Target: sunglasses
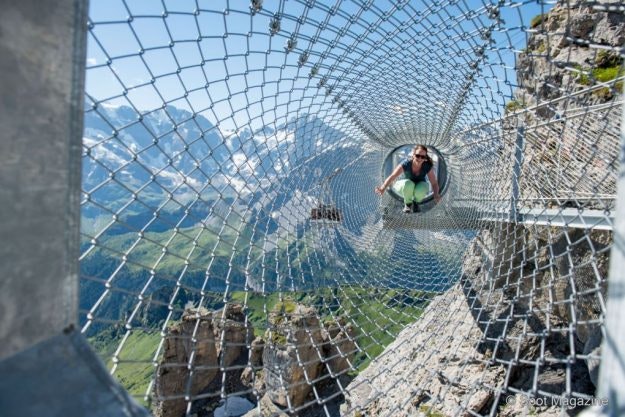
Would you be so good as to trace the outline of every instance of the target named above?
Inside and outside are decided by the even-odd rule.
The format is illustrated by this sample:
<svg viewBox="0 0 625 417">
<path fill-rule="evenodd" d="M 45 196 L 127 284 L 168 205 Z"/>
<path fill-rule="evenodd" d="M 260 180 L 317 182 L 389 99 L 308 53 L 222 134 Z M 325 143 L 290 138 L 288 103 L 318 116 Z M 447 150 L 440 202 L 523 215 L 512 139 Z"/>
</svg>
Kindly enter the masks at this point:
<svg viewBox="0 0 625 417">
<path fill-rule="evenodd" d="M 415 156 L 414 154 L 415 158 L 420 159 L 427 159 L 427 155 L 425 155 L 415 154 Z"/>
</svg>

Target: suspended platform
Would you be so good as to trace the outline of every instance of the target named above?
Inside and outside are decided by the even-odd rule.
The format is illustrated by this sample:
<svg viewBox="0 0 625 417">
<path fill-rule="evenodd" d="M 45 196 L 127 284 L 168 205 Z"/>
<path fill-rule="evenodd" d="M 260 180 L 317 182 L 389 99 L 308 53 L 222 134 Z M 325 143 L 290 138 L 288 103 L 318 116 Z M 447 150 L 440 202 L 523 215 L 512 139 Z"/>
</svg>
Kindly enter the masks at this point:
<svg viewBox="0 0 625 417">
<path fill-rule="evenodd" d="M 458 229 L 462 230 L 473 229 L 482 229 L 487 223 L 513 223 L 526 225 L 577 228 L 599 230 L 612 230 L 614 221 L 614 214 L 610 211 L 570 208 L 558 209 L 522 208 L 517 211 L 516 216 L 511 214 L 509 210 L 484 210 L 473 207 L 451 206 L 443 206 L 436 208 L 425 206 L 420 213 L 402 213 L 402 204 L 392 204 L 383 208 L 382 220 L 384 229 L 424 229 L 433 230 Z"/>
<path fill-rule="evenodd" d="M 478 223 L 478 219 L 479 213 L 476 209 L 467 207 L 463 208 L 444 208 L 431 210 L 427 207 L 422 207 L 423 212 L 415 213 L 402 213 L 402 204 L 393 204 L 384 208 L 382 218 L 384 228 L 393 230 L 398 229 L 426 229 L 436 231 L 448 229 L 474 229 L 479 228 Z"/>
</svg>

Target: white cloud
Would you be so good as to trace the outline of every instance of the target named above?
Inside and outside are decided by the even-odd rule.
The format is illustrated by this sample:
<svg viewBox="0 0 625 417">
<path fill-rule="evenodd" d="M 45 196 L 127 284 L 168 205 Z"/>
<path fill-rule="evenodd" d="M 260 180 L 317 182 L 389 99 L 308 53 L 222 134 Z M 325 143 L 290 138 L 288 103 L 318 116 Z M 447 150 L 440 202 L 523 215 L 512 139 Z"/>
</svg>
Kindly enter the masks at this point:
<svg viewBox="0 0 625 417">
<path fill-rule="evenodd" d="M 243 180 L 238 178 L 228 177 L 230 184 L 236 191 L 240 195 L 245 195 L 249 194 L 249 190 L 246 187 L 247 183 Z"/>
</svg>

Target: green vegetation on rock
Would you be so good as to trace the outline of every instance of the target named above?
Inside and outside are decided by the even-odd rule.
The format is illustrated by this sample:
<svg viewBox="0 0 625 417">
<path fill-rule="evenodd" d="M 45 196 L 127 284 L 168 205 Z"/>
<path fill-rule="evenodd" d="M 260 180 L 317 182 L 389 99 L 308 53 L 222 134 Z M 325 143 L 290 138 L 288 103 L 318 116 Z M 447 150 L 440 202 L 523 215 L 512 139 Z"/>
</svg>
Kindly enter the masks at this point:
<svg viewBox="0 0 625 417">
<path fill-rule="evenodd" d="M 290 299 L 284 299 L 284 300 L 277 303 L 275 305 L 273 308 L 274 313 L 275 312 L 283 312 L 287 314 L 290 314 L 294 312 L 297 306 L 296 302 Z"/>
<path fill-rule="evenodd" d="M 595 68 L 592 72 L 595 79 L 600 82 L 607 82 L 612 80 L 618 77 L 623 76 L 624 72 L 620 66 L 612 66 L 614 67 L 600 68 Z"/>
<path fill-rule="evenodd" d="M 284 334 L 280 331 L 276 329 L 272 329 L 272 330 L 267 329 L 263 335 L 263 339 L 270 341 L 274 344 L 279 345 L 285 346 L 287 343 L 287 338 L 285 334 Z"/>
<path fill-rule="evenodd" d="M 623 60 L 621 56 L 614 52 L 606 50 L 600 50 L 597 54 L 595 61 L 597 67 L 602 68 L 617 67 L 621 65 Z"/>
<path fill-rule="evenodd" d="M 585 68 L 578 64 L 573 67 L 578 71 L 577 82 L 583 85 L 591 85 L 593 79 L 599 82 L 608 82 L 624 75 L 625 75 L 623 68 L 619 65 L 607 67 L 600 67 L 591 69 L 589 68 Z M 622 86 L 615 86 L 618 92 L 622 91 Z M 615 83 L 619 84 L 620 82 Z"/>
<path fill-rule="evenodd" d="M 530 23 L 530 27 L 533 28 L 535 28 L 540 25 L 547 16 L 547 14 L 539 14 L 531 19 Z"/>
<path fill-rule="evenodd" d="M 537 48 L 536 47 L 536 52 L 540 54 L 544 53 L 546 50 L 546 43 L 545 41 L 541 41 Z"/>
<path fill-rule="evenodd" d="M 576 81 L 580 84 L 585 85 L 590 85 L 589 69 L 585 68 L 578 64 L 575 64 L 573 67 L 576 69 L 577 77 Z"/>
<path fill-rule="evenodd" d="M 418 408 L 420 412 L 425 414 L 428 417 L 445 417 L 444 414 L 443 414 L 432 407 L 427 405 L 422 405 Z"/>
<path fill-rule="evenodd" d="M 525 106 L 519 101 L 515 99 L 513 99 L 506 103 L 505 108 L 506 113 L 510 112 L 514 112 L 523 109 Z"/>
<path fill-rule="evenodd" d="M 613 90 L 608 87 L 603 87 L 601 88 L 593 91 L 592 94 L 596 97 L 600 99 L 602 101 L 606 101 L 612 99 L 614 95 Z M 614 88 L 617 92 L 622 93 L 623 89 L 623 82 L 616 82 Z"/>
</svg>

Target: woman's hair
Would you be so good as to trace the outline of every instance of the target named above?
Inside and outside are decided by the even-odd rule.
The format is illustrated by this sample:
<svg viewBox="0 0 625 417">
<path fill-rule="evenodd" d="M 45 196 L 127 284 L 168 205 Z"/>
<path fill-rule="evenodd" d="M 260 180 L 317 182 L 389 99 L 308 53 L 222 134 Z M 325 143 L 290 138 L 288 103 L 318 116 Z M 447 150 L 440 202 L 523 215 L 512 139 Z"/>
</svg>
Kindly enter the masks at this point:
<svg viewBox="0 0 625 417">
<path fill-rule="evenodd" d="M 421 150 L 425 150 L 427 158 L 426 159 L 427 162 L 433 163 L 433 162 L 428 153 L 428 150 L 426 146 L 422 144 L 417 144 L 414 148 L 412 152 L 413 155 L 415 155 L 417 151 Z"/>
</svg>

